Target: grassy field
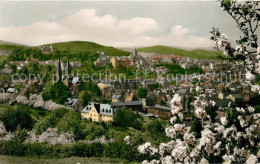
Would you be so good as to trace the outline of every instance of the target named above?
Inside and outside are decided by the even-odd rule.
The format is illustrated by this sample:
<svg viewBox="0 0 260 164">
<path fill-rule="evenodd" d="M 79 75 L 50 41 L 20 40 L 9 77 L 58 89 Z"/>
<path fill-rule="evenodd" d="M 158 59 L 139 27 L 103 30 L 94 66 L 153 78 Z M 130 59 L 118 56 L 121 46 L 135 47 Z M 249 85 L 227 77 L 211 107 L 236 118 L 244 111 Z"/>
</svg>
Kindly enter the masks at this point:
<svg viewBox="0 0 260 164">
<path fill-rule="evenodd" d="M 15 45 L 1 44 L 0 45 L 0 50 L 13 50 L 18 48 L 22 48 L 25 46 Z"/>
<path fill-rule="evenodd" d="M 0 156 L 0 163 L 3 164 L 29 164 L 27 163 L 34 164 L 78 164 L 76 163 L 85 164 L 95 164 L 114 163 L 127 163 L 126 161 L 117 159 L 110 158 L 106 158 L 102 157 L 103 158 L 96 158 L 92 157 L 92 158 L 83 157 L 79 157 L 61 158 L 57 158 L 59 159 L 53 158 L 35 157 L 27 157 L 9 156 Z"/>
<path fill-rule="evenodd" d="M 101 51 L 110 56 L 126 56 L 130 55 L 130 52 L 125 51 L 117 49 L 113 47 L 105 46 L 91 42 L 77 41 L 73 41 L 71 42 L 65 42 L 57 43 L 53 44 L 54 48 L 60 51 L 80 52 L 84 52 L 95 53 L 98 51 Z"/>
<path fill-rule="evenodd" d="M 163 46 L 157 45 L 159 46 L 154 46 L 142 48 L 139 48 L 138 51 L 143 52 L 155 53 L 166 54 L 171 54 L 183 56 L 195 58 L 206 59 L 213 59 L 218 60 L 217 55 L 215 51 L 204 50 L 200 49 L 192 50 L 185 50 L 171 47 Z"/>
</svg>

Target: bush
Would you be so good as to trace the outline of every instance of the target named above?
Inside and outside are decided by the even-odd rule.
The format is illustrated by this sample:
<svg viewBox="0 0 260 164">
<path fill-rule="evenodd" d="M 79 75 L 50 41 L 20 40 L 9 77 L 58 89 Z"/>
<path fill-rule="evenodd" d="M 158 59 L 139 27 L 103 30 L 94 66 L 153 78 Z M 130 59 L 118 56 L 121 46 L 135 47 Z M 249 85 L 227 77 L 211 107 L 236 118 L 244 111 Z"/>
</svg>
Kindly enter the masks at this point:
<svg viewBox="0 0 260 164">
<path fill-rule="evenodd" d="M 140 87 L 139 87 L 137 91 L 137 96 L 140 98 L 146 98 L 148 93 L 148 90 L 146 88 Z"/>
<path fill-rule="evenodd" d="M 125 128 L 132 127 L 137 129 L 141 129 L 143 128 L 141 120 L 141 116 L 139 114 L 132 112 L 134 111 L 129 110 L 117 109 L 115 114 L 114 117 L 114 125 Z"/>
<path fill-rule="evenodd" d="M 21 129 L 22 128 L 27 129 L 32 129 L 34 123 L 31 117 L 29 110 L 29 108 L 17 106 L 15 108 L 11 107 L 4 107 L 2 114 L 0 115 L 0 119 L 3 123 L 5 126 L 7 131 L 15 131 L 20 124 Z"/>
<path fill-rule="evenodd" d="M 87 92 L 89 91 L 84 90 L 80 92 L 79 97 L 79 101 L 83 106 L 87 106 L 89 102 L 91 99 L 91 97 L 89 93 Z"/>
<path fill-rule="evenodd" d="M 80 128 L 81 120 L 80 115 L 70 110 L 62 108 L 58 109 L 56 109 L 52 111 L 51 112 L 36 123 L 34 129 L 36 134 L 38 135 L 42 133 L 48 129 L 49 128 L 57 128 L 59 132 L 71 132 L 75 134 L 77 138 L 78 136 L 78 134 L 81 129 Z"/>
<path fill-rule="evenodd" d="M 71 93 L 69 88 L 64 84 L 61 82 L 60 82 L 53 84 L 50 82 L 46 84 L 46 87 L 44 92 L 43 93 L 43 98 L 45 101 L 49 100 L 53 100 L 55 102 L 60 104 L 64 104 L 64 102 L 65 102 L 67 98 L 71 97 Z"/>
</svg>

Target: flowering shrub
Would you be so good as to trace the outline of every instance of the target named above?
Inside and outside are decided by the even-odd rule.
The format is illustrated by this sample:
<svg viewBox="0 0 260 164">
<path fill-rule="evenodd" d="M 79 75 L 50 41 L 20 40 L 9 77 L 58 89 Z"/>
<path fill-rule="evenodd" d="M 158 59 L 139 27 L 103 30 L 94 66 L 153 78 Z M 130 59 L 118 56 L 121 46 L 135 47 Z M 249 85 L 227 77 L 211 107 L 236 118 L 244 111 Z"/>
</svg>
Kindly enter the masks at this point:
<svg viewBox="0 0 260 164">
<path fill-rule="evenodd" d="M 181 104 L 181 96 L 176 93 L 171 102 L 171 105 L 173 117 L 170 121 L 172 125 L 166 128 L 165 131 L 168 137 L 173 139 L 169 142 L 160 144 L 159 148 L 152 147 L 151 143 L 146 143 L 138 147 L 139 153 L 144 154 L 150 153 L 153 159 L 149 161 L 145 160 L 143 163 L 210 163 L 248 163 L 252 164 L 259 163 L 260 153 L 259 131 L 260 119 L 260 113 L 255 112 L 255 108 L 251 106 L 243 107 L 220 109 L 226 114 L 218 120 L 212 119 L 206 109 L 215 106 L 215 102 L 206 100 L 205 95 L 198 95 L 193 103 L 196 116 L 200 121 L 202 126 L 202 130 L 199 137 L 195 138 L 196 134 L 192 131 L 190 126 L 186 126 L 183 122 L 183 116 L 182 112 L 183 108 Z M 219 52 L 220 57 L 229 60 L 244 59 L 244 63 L 246 67 L 246 81 L 249 85 L 252 79 L 260 73 L 260 49 L 257 42 L 258 38 L 256 32 L 259 26 L 260 14 L 259 2 L 254 1 L 219 0 L 222 9 L 231 15 L 244 35 L 240 39 L 235 42 L 239 45 L 233 48 L 228 36 L 220 33 L 218 29 L 213 28 L 212 34 L 213 34 L 212 40 L 216 42 L 216 47 L 219 51 L 223 51 L 224 56 Z M 260 87 L 255 85 L 252 88 L 254 92 L 259 92 Z"/>
</svg>

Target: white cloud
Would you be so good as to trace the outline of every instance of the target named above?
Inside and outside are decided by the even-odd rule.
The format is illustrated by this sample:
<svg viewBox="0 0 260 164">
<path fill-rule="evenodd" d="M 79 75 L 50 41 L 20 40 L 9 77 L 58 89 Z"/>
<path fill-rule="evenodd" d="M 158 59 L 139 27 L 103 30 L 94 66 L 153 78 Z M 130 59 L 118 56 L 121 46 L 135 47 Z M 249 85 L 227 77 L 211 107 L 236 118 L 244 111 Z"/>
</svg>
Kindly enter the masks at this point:
<svg viewBox="0 0 260 164">
<path fill-rule="evenodd" d="M 26 26 L 22 26 L 1 28 L 0 31 L 1 39 L 6 41 L 20 43 L 30 45 L 39 45 L 47 43 L 71 41 L 76 40 L 90 41 L 106 45 L 119 47 L 142 46 L 159 45 L 177 46 L 193 48 L 200 47 L 208 47 L 212 46 L 212 42 L 210 40 L 200 37 L 187 35 L 188 29 L 181 26 L 173 26 L 168 35 L 161 37 L 152 37 L 147 34 L 152 32 L 158 28 L 157 22 L 150 18 L 137 17 L 130 19 L 119 19 L 111 15 L 98 16 L 95 9 L 86 9 L 61 19 L 55 22 L 39 22 Z"/>
</svg>

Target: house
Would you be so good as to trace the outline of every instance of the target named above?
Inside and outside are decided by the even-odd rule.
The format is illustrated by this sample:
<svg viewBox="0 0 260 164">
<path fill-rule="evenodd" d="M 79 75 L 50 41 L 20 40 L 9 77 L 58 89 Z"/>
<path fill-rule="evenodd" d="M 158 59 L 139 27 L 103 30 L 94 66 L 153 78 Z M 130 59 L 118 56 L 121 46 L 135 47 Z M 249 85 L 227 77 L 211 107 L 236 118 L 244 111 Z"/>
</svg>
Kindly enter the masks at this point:
<svg viewBox="0 0 260 164">
<path fill-rule="evenodd" d="M 79 103 L 78 99 L 73 98 L 69 98 L 65 101 L 65 105 L 70 108 L 74 110 L 75 111 L 79 111 L 79 113 L 82 109 L 80 102 Z"/>
<path fill-rule="evenodd" d="M 243 96 L 239 94 L 230 94 L 225 98 L 231 100 L 236 103 L 240 103 L 243 102 Z"/>
<path fill-rule="evenodd" d="M 221 99 L 226 99 L 224 98 L 228 95 L 227 94 L 223 92 L 219 92 L 218 94 L 218 98 Z"/>
<path fill-rule="evenodd" d="M 162 58 L 164 59 L 160 60 L 160 63 L 167 64 L 171 64 L 172 63 L 172 59 L 170 58 Z"/>
<path fill-rule="evenodd" d="M 219 108 L 219 107 L 223 108 L 230 107 L 235 107 L 236 105 L 232 100 L 224 99 L 213 99 L 213 100 L 215 103 L 215 107 Z"/>
<path fill-rule="evenodd" d="M 15 93 L 16 89 L 14 88 L 9 88 L 5 91 L 8 93 Z"/>
<path fill-rule="evenodd" d="M 41 46 L 40 49 L 42 54 L 47 55 L 55 53 L 55 49 L 52 44 L 48 47 L 49 46 Z"/>
<path fill-rule="evenodd" d="M 97 61 L 94 62 L 95 66 L 105 66 L 109 64 L 110 64 L 110 57 L 104 54 L 104 52 L 99 52 L 99 59 L 98 57 Z"/>
<path fill-rule="evenodd" d="M 115 113 L 115 109 L 110 106 L 112 105 L 108 104 L 104 104 L 94 103 L 92 102 L 84 108 L 81 112 L 81 117 L 86 119 L 90 119 L 95 122 L 108 122 L 113 121 L 113 117 Z"/>
<path fill-rule="evenodd" d="M 101 82 L 96 85 L 99 87 L 99 88 L 101 92 L 102 96 L 103 97 L 109 99 L 112 97 L 113 93 L 113 89 L 111 85 L 109 84 L 111 83 Z"/>
<path fill-rule="evenodd" d="M 169 80 L 170 79 L 166 79 L 165 78 L 161 79 L 157 82 L 160 82 L 158 83 L 162 85 L 162 87 L 169 87 L 171 84 Z"/>
<path fill-rule="evenodd" d="M 111 105 L 112 106 L 115 108 L 127 108 L 132 109 L 132 110 L 141 112 L 146 113 L 146 112 L 143 108 L 143 103 L 139 101 L 130 101 L 126 102 L 112 102 Z"/>
<path fill-rule="evenodd" d="M 189 89 L 187 89 L 181 88 L 183 89 L 179 89 L 177 93 L 182 96 L 187 96 L 189 93 Z"/>
<path fill-rule="evenodd" d="M 124 100 L 124 96 L 123 96 L 120 94 L 114 94 L 112 97 L 112 102 L 122 102 Z"/>
<path fill-rule="evenodd" d="M 156 105 L 152 107 L 149 107 L 148 110 L 148 114 L 151 114 L 156 115 L 163 119 L 168 120 L 172 117 L 171 108 L 166 106 Z"/>
</svg>

